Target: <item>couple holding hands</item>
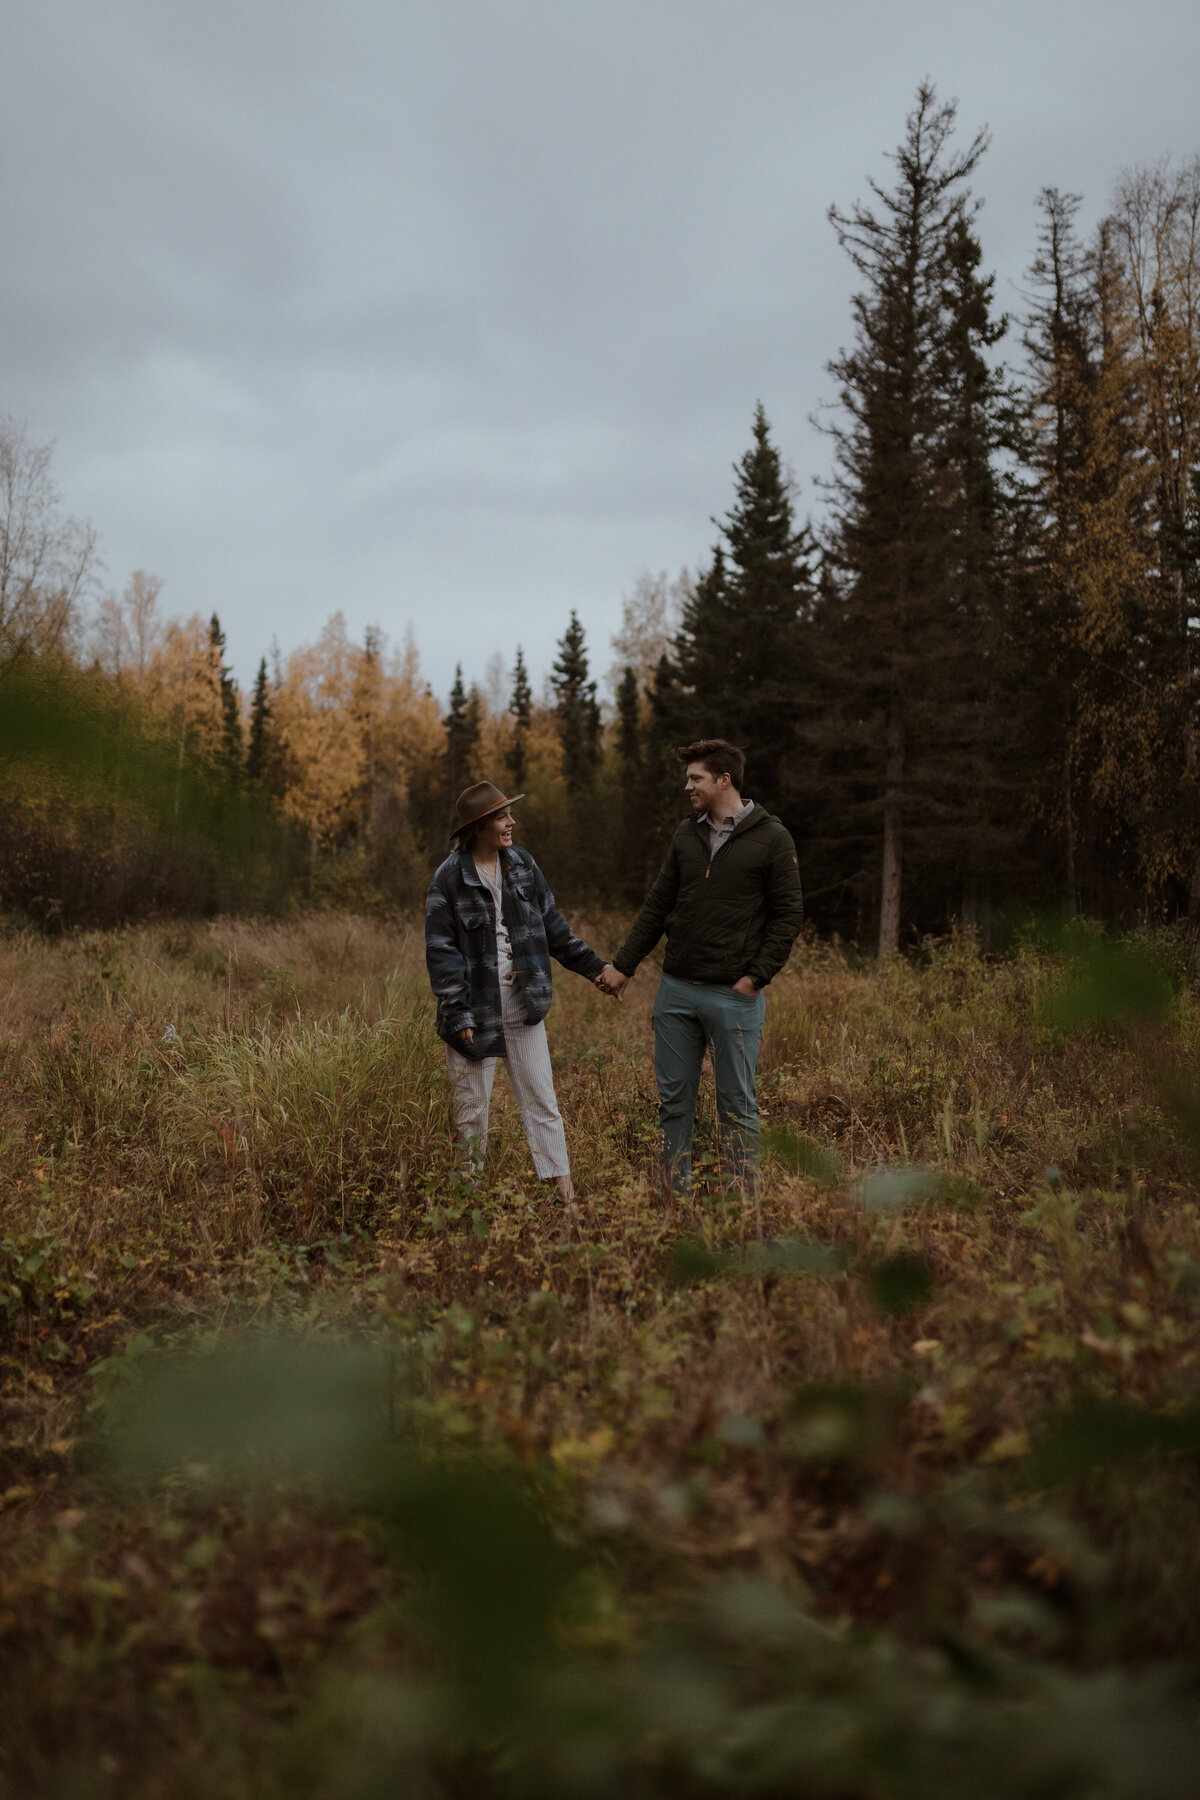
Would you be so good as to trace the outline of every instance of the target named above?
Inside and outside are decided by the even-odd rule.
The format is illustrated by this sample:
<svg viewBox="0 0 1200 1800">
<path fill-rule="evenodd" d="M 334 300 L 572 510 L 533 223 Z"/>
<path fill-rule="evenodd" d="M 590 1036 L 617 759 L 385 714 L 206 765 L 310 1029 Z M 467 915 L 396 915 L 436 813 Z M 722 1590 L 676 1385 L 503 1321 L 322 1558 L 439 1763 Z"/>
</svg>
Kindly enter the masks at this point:
<svg viewBox="0 0 1200 1800">
<path fill-rule="evenodd" d="M 471 786 L 457 799 L 454 850 L 433 876 L 426 904 L 426 958 L 450 1075 L 457 1133 L 473 1166 L 482 1167 L 496 1058 L 505 1057 L 539 1178 L 555 1181 L 560 1199 L 574 1199 L 563 1121 L 557 1106 L 544 1022 L 552 997 L 551 956 L 619 1001 L 639 964 L 667 933 L 663 972 L 653 1011 L 663 1193 L 684 1193 L 690 1186 L 693 1123 L 705 1048 L 712 1051 L 724 1165 L 737 1186 L 752 1188 L 757 1178 L 759 1135 L 755 1079 L 767 984 L 785 965 L 802 923 L 802 894 L 793 839 L 777 817 L 741 794 L 745 756 L 724 739 L 704 739 L 679 749 L 692 816 L 680 824 L 624 946 L 608 964 L 572 933 L 533 857 L 513 844 L 512 801 L 488 781 Z"/>
</svg>

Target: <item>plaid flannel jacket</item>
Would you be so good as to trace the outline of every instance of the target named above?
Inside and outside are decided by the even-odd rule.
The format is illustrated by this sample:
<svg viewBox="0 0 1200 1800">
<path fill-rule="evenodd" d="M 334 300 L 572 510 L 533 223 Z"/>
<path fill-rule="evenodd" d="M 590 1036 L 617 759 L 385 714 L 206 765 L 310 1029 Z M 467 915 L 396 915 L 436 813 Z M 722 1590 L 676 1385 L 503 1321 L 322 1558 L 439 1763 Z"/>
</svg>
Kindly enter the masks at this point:
<svg viewBox="0 0 1200 1800">
<path fill-rule="evenodd" d="M 469 852 L 455 851 L 438 868 L 429 887 L 426 905 L 426 963 L 437 1004 L 436 1026 L 439 1036 L 473 1061 L 505 1054 L 493 900 Z M 544 875 L 527 852 L 515 847 L 500 851 L 503 909 L 529 1025 L 544 1019 L 552 999 L 551 955 L 569 969 L 591 980 L 603 970 L 603 960 L 574 934 L 558 910 Z M 457 1043 L 457 1033 L 468 1027 L 474 1030 L 473 1045 Z"/>
</svg>

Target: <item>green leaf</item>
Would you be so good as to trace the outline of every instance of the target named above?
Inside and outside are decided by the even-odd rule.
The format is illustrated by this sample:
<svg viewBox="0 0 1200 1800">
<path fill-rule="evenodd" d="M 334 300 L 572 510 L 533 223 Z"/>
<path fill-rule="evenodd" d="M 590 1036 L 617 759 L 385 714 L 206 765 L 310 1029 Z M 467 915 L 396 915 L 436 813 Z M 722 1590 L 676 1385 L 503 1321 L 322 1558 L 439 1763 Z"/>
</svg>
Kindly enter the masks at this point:
<svg viewBox="0 0 1200 1800">
<path fill-rule="evenodd" d="M 900 1316 L 921 1306 L 929 1300 L 934 1290 L 934 1277 L 927 1263 L 917 1255 L 902 1253 L 882 1260 L 870 1269 L 867 1276 L 868 1288 L 872 1301 L 879 1310 L 891 1316 Z"/>
<path fill-rule="evenodd" d="M 697 1238 L 687 1237 L 677 1241 L 671 1248 L 667 1277 L 670 1285 L 680 1287 L 718 1278 L 729 1273 L 729 1259 L 716 1254 Z"/>
<path fill-rule="evenodd" d="M 1073 1480 L 1097 1467 L 1142 1459 L 1159 1453 L 1200 1455 L 1200 1409 L 1194 1406 L 1175 1413 L 1155 1413 L 1121 1401 L 1092 1399 L 1081 1401 L 1061 1412 L 1045 1429 L 1027 1465 L 1031 1482 L 1036 1486 L 1050 1486 Z"/>
<path fill-rule="evenodd" d="M 1101 937 L 1085 937 L 1076 933 L 1070 943 L 1067 977 L 1047 1001 L 1044 1011 L 1045 1023 L 1066 1033 L 1101 1024 L 1119 1025 L 1161 1019 L 1169 1007 L 1172 991 L 1170 978 L 1159 962 L 1140 946 Z"/>
<path fill-rule="evenodd" d="M 865 1210 L 873 1212 L 897 1212 L 910 1204 L 933 1198 L 938 1192 L 942 1183 L 937 1175 L 925 1169 L 900 1165 L 881 1167 L 862 1177 L 857 1185 L 857 1194 Z"/>
<path fill-rule="evenodd" d="M 837 1156 L 806 1135 L 787 1127 L 764 1127 L 762 1131 L 762 1148 L 765 1155 L 778 1161 L 794 1172 L 805 1176 L 821 1185 L 834 1185 L 840 1176 L 840 1164 Z"/>
</svg>

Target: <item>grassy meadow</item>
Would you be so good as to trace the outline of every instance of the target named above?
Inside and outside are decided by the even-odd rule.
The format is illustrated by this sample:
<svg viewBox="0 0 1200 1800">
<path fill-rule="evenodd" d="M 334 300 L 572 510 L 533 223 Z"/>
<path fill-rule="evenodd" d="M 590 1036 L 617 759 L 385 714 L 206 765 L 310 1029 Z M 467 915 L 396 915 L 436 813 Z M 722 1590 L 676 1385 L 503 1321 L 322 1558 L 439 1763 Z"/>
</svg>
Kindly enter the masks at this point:
<svg viewBox="0 0 1200 1800">
<path fill-rule="evenodd" d="M 877 974 L 831 946 L 803 942 L 770 993 L 759 1081 L 768 1149 L 758 1198 L 723 1189 L 705 1094 L 696 1194 L 667 1211 L 656 1190 L 649 965 L 618 1005 L 562 972 L 548 1026 L 580 1200 L 565 1210 L 536 1180 L 502 1074 L 485 1179 L 466 1187 L 449 1156 L 449 1097 L 425 979 L 420 924 L 320 914 L 285 923 L 171 923 L 49 940 L 14 928 L 0 939 L 0 1690 L 0 1793 L 112 1797 L 462 1795 L 1162 1796 L 1194 1792 L 1200 1652 L 1200 1237 L 1195 1096 L 1200 990 L 1189 944 L 1029 948 L 992 961 L 957 939 Z M 575 919 L 587 939 L 611 954 L 621 921 Z"/>
</svg>

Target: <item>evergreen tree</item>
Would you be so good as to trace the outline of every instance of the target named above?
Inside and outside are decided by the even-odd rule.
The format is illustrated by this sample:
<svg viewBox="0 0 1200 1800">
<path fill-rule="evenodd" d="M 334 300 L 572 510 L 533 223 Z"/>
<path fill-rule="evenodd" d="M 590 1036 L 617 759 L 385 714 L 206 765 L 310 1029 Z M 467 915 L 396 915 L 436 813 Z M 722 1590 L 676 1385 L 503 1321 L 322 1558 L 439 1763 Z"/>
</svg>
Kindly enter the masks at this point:
<svg viewBox="0 0 1200 1800">
<path fill-rule="evenodd" d="M 653 874 L 670 835 L 684 813 L 683 777 L 676 753 L 677 747 L 700 733 L 689 710 L 695 698 L 682 690 L 676 665 L 665 651 L 660 657 L 648 693 L 642 757 L 642 783 L 647 849 L 643 872 Z"/>
<path fill-rule="evenodd" d="M 237 684 L 225 661 L 226 640 L 215 611 L 210 619 L 209 636 L 215 670 L 219 682 L 222 717 L 221 764 L 230 780 L 240 779 L 244 771 L 244 747 Z"/>
<path fill-rule="evenodd" d="M 1145 659 L 1138 673 L 1155 698 L 1153 708 L 1141 707 L 1152 779 L 1142 796 L 1137 827 L 1139 874 L 1145 889 L 1185 899 L 1192 920 L 1200 918 L 1200 584 L 1200 157 L 1180 169 L 1165 162 L 1122 175 L 1111 220 L 1114 251 L 1121 265 L 1120 300 L 1129 323 L 1131 362 L 1136 392 L 1136 447 L 1145 463 L 1146 499 L 1142 537 L 1146 552 Z"/>
<path fill-rule="evenodd" d="M 259 784 L 266 784 L 270 747 L 272 710 L 266 656 L 260 659 L 251 701 L 249 741 L 246 765 L 246 773 L 249 780 Z"/>
<path fill-rule="evenodd" d="M 804 684 L 803 632 L 812 596 L 811 556 L 814 547 L 807 529 L 797 529 L 778 451 L 773 444 L 762 403 L 756 406 L 751 447 L 735 467 L 736 495 L 708 570 L 699 577 L 685 606 L 673 649 L 678 685 L 671 724 L 681 738 L 722 735 L 746 749 L 754 797 L 775 810 L 782 805 L 799 697 Z"/>
<path fill-rule="evenodd" d="M 1090 311 L 1085 256 L 1074 227 L 1082 197 L 1049 188 L 1041 191 L 1038 249 L 1029 277 L 1034 297 L 1026 321 L 1023 341 L 1030 360 L 1032 432 L 1028 458 L 1037 512 L 1035 567 L 1023 633 L 1026 679 L 1040 700 L 1029 775 L 1035 810 L 1058 843 L 1058 880 L 1067 911 L 1076 911 L 1079 893 L 1078 819 L 1080 808 L 1076 767 L 1077 703 L 1083 652 L 1071 564 L 1079 527 L 1080 472 L 1086 457 L 1088 394 L 1093 384 Z"/>
<path fill-rule="evenodd" d="M 621 884 L 625 898 L 635 903 L 642 897 L 647 858 L 646 845 L 648 821 L 644 804 L 643 743 L 640 690 L 636 672 L 628 664 L 624 669 L 616 694 L 616 755 L 619 780 L 623 878 Z"/>
<path fill-rule="evenodd" d="M 986 776 L 990 722 L 983 704 L 987 673 L 976 633 L 980 602 L 963 589 L 964 521 L 988 490 L 979 466 L 972 486 L 962 465 L 966 365 L 990 335 L 986 287 L 976 275 L 966 184 L 987 144 L 982 133 L 959 155 L 948 149 L 956 112 L 923 85 L 895 157 L 898 178 L 891 192 L 873 184 L 875 208 L 859 205 L 848 215 L 831 208 L 830 218 L 864 285 L 854 299 L 855 343 L 829 366 L 839 383 L 846 420 L 835 428 L 836 469 L 830 557 L 837 580 L 834 606 L 822 608 L 820 640 L 823 699 L 808 733 L 850 835 L 855 832 L 869 859 L 872 837 L 877 847 L 880 955 L 898 948 L 904 860 L 947 862 L 960 851 L 973 791 Z M 986 418 L 991 405 L 976 368 L 973 435 L 985 462 L 989 451 Z M 952 291 L 965 280 L 971 306 L 956 306 Z"/>
<path fill-rule="evenodd" d="M 455 678 L 450 695 L 448 712 L 443 721 L 445 736 L 445 761 L 446 783 L 449 801 L 452 807 L 458 795 L 473 780 L 474 764 L 478 753 L 480 730 L 480 705 L 477 691 L 473 686 L 469 696 L 464 687 L 461 663 L 456 668 Z"/>
<path fill-rule="evenodd" d="M 584 630 L 573 610 L 567 629 L 557 646 L 558 654 L 550 673 L 557 700 L 556 712 L 563 751 L 564 775 L 568 793 L 574 798 L 590 789 L 594 781 L 599 753 L 600 718 L 595 682 L 588 679 L 589 669 Z"/>
<path fill-rule="evenodd" d="M 1154 816 L 1179 789 L 1170 755 L 1180 742 L 1169 721 L 1169 684 L 1160 680 L 1164 646 L 1157 598 L 1150 516 L 1152 477 L 1142 440 L 1141 383 L 1123 277 L 1107 221 L 1087 252 L 1077 242 L 1072 225 L 1078 199 L 1048 190 L 1041 197 L 1043 218 L 1038 257 L 1031 273 L 1035 296 L 1025 335 L 1033 372 L 1034 454 L 1038 506 L 1037 591 L 1027 630 L 1032 676 L 1048 704 L 1040 711 L 1034 791 L 1041 815 L 1059 842 L 1058 873 L 1067 908 L 1120 909 L 1119 877 L 1146 880 Z"/>
<path fill-rule="evenodd" d="M 509 766 L 514 792 L 523 791 L 527 772 L 528 738 L 532 720 L 532 694 L 522 650 L 518 645 L 515 662 L 513 686 L 509 709 L 512 720 L 512 733 L 510 743 Z"/>
<path fill-rule="evenodd" d="M 683 604 L 679 628 L 672 643 L 670 676 L 660 660 L 657 684 L 660 711 L 670 736 L 677 741 L 703 736 L 723 736 L 734 742 L 741 733 L 745 697 L 735 694 L 730 678 L 737 651 L 739 621 L 728 576 L 723 542 L 718 541 L 713 549 L 711 564 L 699 574 Z"/>
<path fill-rule="evenodd" d="M 618 762 L 622 778 L 635 788 L 638 783 L 642 760 L 640 698 L 636 674 L 631 667 L 626 666 L 617 689 L 616 700 L 616 738 Z"/>
<path fill-rule="evenodd" d="M 465 774 L 465 779 L 469 782 L 481 779 L 479 760 L 482 741 L 483 705 L 481 693 L 477 683 L 473 682 L 468 692 L 464 712 L 464 742 L 467 748 Z"/>
<path fill-rule="evenodd" d="M 379 813 L 381 799 L 378 763 L 380 716 L 383 687 L 383 637 L 380 627 L 373 625 L 367 627 L 355 677 L 353 710 L 363 743 L 364 771 L 362 818 L 362 834 L 369 840 L 374 833 Z"/>
<path fill-rule="evenodd" d="M 1026 794 L 1015 777 L 1017 760 L 1035 724 L 1019 676 L 1013 628 L 1028 510 L 1013 463 L 1025 447 L 1019 398 L 1006 373 L 987 356 L 1004 338 L 1010 321 L 993 315 L 995 277 L 981 275 L 982 249 L 965 210 L 950 220 L 945 248 L 942 292 L 943 336 L 933 372 L 945 413 L 938 444 L 947 536 L 944 588 L 944 647 L 929 669 L 940 728 L 946 739 L 947 780 L 927 789 L 925 819 L 917 820 L 924 878 L 941 893 L 962 894 L 961 916 L 972 922 L 998 868 L 1011 867 L 1014 850 L 1026 827 Z"/>
<path fill-rule="evenodd" d="M 1100 226 L 1089 266 L 1094 331 L 1092 360 L 1086 387 L 1082 455 L 1072 490 L 1079 531 L 1067 557 L 1068 590 L 1073 600 L 1071 623 L 1077 649 L 1072 762 L 1081 797 L 1081 837 L 1086 847 L 1088 903 L 1111 913 L 1135 898 L 1119 894 L 1118 886 L 1144 879 L 1145 828 L 1161 796 L 1160 777 L 1172 744 L 1163 714 L 1170 711 L 1164 673 L 1151 513 L 1152 474 L 1141 438 L 1141 386 L 1132 321 L 1125 310 L 1124 273 L 1115 254 L 1109 222 Z"/>
<path fill-rule="evenodd" d="M 732 720 L 736 721 L 736 741 L 746 750 L 755 796 L 775 811 L 783 804 L 787 760 L 794 744 L 794 725 L 805 682 L 804 627 L 812 597 L 811 557 L 815 547 L 806 528 L 797 529 L 778 451 L 772 443 L 762 403 L 756 406 L 752 444 L 737 467 L 736 500 L 723 525 L 729 564 L 727 604 L 737 624 L 725 686 Z"/>
</svg>

